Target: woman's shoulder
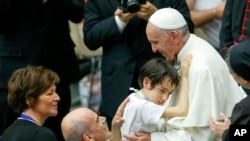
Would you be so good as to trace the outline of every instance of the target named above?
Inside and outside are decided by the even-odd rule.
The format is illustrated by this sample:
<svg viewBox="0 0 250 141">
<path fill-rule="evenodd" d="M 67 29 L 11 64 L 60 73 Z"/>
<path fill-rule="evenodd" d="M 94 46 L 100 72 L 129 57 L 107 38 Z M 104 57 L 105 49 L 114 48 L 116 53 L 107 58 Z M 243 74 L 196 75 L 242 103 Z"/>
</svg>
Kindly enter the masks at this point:
<svg viewBox="0 0 250 141">
<path fill-rule="evenodd" d="M 41 141 L 43 140 L 50 141 L 57 141 L 56 137 L 52 130 L 51 130 L 48 128 L 44 126 L 41 127 L 37 129 L 37 132 L 35 132 L 36 136 L 35 134 L 36 137 L 41 139 Z"/>
</svg>

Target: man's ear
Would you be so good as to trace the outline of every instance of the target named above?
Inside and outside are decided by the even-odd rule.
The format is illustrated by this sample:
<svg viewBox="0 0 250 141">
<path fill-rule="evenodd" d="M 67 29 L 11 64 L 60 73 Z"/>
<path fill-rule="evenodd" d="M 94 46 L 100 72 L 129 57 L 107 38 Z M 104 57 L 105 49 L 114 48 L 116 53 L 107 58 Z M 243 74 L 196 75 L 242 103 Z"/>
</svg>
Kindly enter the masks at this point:
<svg viewBox="0 0 250 141">
<path fill-rule="evenodd" d="M 172 41 L 176 44 L 179 43 L 181 35 L 180 37 L 180 35 L 177 31 L 173 31 L 169 33 L 169 37 L 170 36 Z"/>
<path fill-rule="evenodd" d="M 84 133 L 83 136 L 82 136 L 84 141 L 95 141 L 91 134 L 88 133 Z"/>
<path fill-rule="evenodd" d="M 248 80 L 245 82 L 249 90 L 250 86 L 250 80 Z"/>
</svg>

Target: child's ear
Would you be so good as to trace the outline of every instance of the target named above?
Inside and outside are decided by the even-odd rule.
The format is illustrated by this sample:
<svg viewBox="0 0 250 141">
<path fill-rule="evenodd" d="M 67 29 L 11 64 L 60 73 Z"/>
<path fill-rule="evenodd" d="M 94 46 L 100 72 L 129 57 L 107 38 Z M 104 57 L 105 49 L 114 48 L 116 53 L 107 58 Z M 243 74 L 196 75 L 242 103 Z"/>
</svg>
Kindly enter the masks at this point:
<svg viewBox="0 0 250 141">
<path fill-rule="evenodd" d="M 144 88 L 149 89 L 151 88 L 151 80 L 147 77 L 145 77 L 143 81 L 143 86 Z"/>
</svg>

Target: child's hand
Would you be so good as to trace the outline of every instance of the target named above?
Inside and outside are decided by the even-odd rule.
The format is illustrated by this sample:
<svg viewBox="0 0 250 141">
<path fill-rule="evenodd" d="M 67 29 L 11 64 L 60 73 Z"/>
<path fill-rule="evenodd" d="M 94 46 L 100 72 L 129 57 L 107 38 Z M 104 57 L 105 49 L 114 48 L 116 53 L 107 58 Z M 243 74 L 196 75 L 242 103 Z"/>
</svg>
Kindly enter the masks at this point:
<svg viewBox="0 0 250 141">
<path fill-rule="evenodd" d="M 191 54 L 187 56 L 186 56 L 184 60 L 181 65 L 181 77 L 188 77 L 188 74 L 190 66 L 192 59 L 192 55 Z"/>
<path fill-rule="evenodd" d="M 127 97 L 120 105 L 117 110 L 115 116 L 113 118 L 112 122 L 112 126 L 113 128 L 118 127 L 119 129 L 124 121 L 123 116 L 123 114 L 126 104 L 129 102 L 129 97 Z"/>
</svg>

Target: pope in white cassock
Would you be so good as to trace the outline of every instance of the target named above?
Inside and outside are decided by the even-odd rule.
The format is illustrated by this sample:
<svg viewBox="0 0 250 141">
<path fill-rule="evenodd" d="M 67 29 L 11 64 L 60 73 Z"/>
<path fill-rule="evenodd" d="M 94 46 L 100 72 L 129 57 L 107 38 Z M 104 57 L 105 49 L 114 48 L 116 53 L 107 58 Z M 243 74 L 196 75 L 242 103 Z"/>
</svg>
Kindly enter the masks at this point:
<svg viewBox="0 0 250 141">
<path fill-rule="evenodd" d="M 189 32 L 188 27 L 184 18 L 177 10 L 170 8 L 164 8 L 155 12 L 150 18 L 146 30 L 147 36 L 152 45 L 153 52 L 159 52 L 169 61 L 182 62 L 187 55 L 192 54 L 193 57 L 189 72 L 189 111 L 187 117 L 175 117 L 167 120 L 166 124 L 167 132 L 157 132 L 151 134 L 151 141 L 217 141 L 221 140 L 213 135 L 209 127 L 209 119 L 212 117 L 221 120 L 220 112 L 224 112 L 227 117 L 231 115 L 234 105 L 243 98 L 239 87 L 231 75 L 225 62 L 216 50 L 206 41 Z M 179 87 L 175 90 L 176 94 L 172 94 L 170 99 L 166 102 L 170 106 L 175 104 L 177 100 Z"/>
</svg>

